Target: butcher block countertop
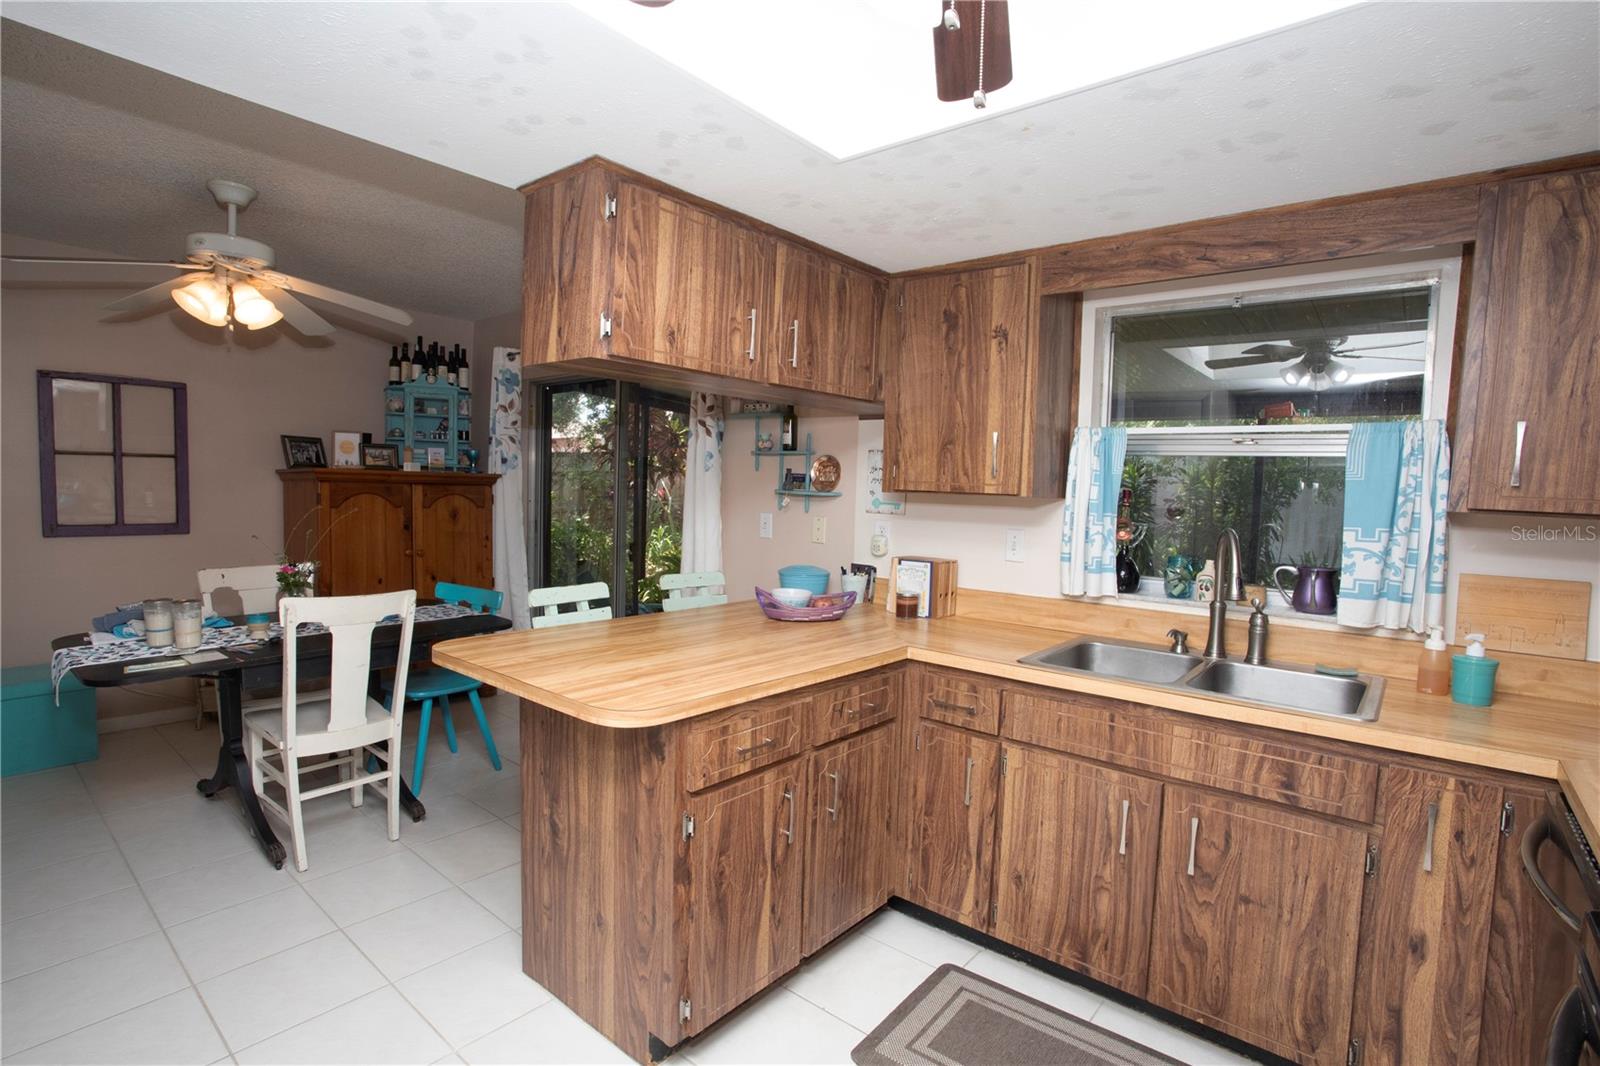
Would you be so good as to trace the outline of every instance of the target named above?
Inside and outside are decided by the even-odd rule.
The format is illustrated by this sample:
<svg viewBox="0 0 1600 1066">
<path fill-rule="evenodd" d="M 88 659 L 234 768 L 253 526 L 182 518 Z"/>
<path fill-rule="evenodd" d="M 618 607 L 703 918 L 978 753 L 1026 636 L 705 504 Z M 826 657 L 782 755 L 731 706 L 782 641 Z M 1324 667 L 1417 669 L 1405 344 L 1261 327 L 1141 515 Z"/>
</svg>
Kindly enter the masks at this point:
<svg viewBox="0 0 1600 1066">
<path fill-rule="evenodd" d="M 1047 687 L 1089 693 L 1199 715 L 1558 780 L 1591 839 L 1600 843 L 1600 701 L 1564 702 L 1502 692 L 1491 709 L 1470 708 L 1417 692 L 1408 680 L 1389 678 L 1377 722 L 1361 722 L 1267 709 L 1130 682 L 1068 674 L 1020 664 L 1019 657 L 1092 632 L 1042 628 L 957 616 L 932 620 L 898 621 L 879 607 L 853 610 L 836 622 L 800 624 L 768 620 L 753 602 L 538 630 L 521 630 L 445 642 L 433 647 L 434 662 L 589 723 L 618 728 L 654 727 L 909 659 Z"/>
</svg>

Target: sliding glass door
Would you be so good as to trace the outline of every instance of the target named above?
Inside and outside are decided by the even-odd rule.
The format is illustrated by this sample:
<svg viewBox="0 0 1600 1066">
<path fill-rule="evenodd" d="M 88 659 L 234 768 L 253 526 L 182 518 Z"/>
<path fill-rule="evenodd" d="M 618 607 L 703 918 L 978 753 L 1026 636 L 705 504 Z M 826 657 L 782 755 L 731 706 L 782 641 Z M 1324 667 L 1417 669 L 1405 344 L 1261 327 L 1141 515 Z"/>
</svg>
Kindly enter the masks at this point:
<svg viewBox="0 0 1600 1066">
<path fill-rule="evenodd" d="M 620 615 L 660 609 L 659 576 L 680 568 L 687 430 L 687 399 L 611 379 L 536 386 L 534 441 L 535 484 L 531 508 L 530 580 L 534 587 L 603 581 L 611 589 L 614 614 Z"/>
</svg>

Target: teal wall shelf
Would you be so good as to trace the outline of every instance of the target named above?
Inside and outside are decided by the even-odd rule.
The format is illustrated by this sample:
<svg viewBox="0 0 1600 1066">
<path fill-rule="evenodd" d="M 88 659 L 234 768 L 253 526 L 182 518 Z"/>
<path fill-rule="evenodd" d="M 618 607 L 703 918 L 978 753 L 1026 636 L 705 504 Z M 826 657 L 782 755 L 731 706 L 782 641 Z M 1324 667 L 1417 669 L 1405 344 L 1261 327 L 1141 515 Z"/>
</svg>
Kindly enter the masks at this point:
<svg viewBox="0 0 1600 1066">
<path fill-rule="evenodd" d="M 804 449 L 780 449 L 764 450 L 752 447 L 751 452 L 754 468 L 759 472 L 763 458 L 778 458 L 778 475 L 775 495 L 780 499 L 780 508 L 792 497 L 801 497 L 804 511 L 809 512 L 811 500 L 819 498 L 837 498 L 843 494 L 836 491 L 820 491 L 813 488 L 810 471 L 815 454 L 811 434 L 806 433 Z M 754 439 L 759 440 L 762 434 L 762 422 L 766 419 L 782 419 L 781 412 L 734 413 L 726 418 L 754 421 Z M 804 489 L 784 488 L 785 476 L 789 469 L 788 459 L 801 459 L 805 476 Z"/>
<path fill-rule="evenodd" d="M 451 385 L 418 381 L 385 385 L 385 429 L 383 442 L 400 446 L 403 461 L 405 449 L 411 449 L 413 460 L 425 469 L 459 470 L 464 466 L 465 460 L 460 451 L 470 447 L 471 401 L 470 391 Z M 429 448 L 444 448 L 446 461 L 443 466 L 430 466 L 427 461 Z"/>
</svg>

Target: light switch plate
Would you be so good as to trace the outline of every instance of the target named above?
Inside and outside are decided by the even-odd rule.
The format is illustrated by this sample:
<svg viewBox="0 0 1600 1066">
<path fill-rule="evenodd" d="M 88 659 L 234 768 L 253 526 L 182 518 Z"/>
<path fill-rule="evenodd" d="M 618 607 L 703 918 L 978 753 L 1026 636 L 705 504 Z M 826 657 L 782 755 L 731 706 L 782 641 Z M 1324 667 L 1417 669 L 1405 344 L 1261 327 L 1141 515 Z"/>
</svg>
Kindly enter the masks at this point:
<svg viewBox="0 0 1600 1066">
<path fill-rule="evenodd" d="M 762 512 L 759 516 L 759 538 L 770 539 L 773 537 L 773 515 L 769 512 Z"/>
<path fill-rule="evenodd" d="M 822 544 L 826 543 L 826 518 L 822 516 L 814 516 L 812 519 L 811 542 L 815 544 Z"/>
<path fill-rule="evenodd" d="M 1006 530 L 1005 541 L 1005 560 L 1009 562 L 1022 562 L 1024 550 L 1024 529 L 1013 527 Z"/>
</svg>

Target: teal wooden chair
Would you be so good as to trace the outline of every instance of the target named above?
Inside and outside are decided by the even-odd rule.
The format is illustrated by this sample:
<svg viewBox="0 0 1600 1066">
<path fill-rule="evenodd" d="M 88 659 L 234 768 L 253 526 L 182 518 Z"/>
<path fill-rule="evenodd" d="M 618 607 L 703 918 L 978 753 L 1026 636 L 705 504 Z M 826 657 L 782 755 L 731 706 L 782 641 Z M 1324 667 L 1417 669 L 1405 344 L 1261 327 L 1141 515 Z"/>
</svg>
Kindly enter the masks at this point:
<svg viewBox="0 0 1600 1066">
<path fill-rule="evenodd" d="M 452 754 L 458 751 L 458 741 L 450 710 L 450 696 L 463 694 L 467 696 L 486 745 L 488 755 L 495 770 L 502 770 L 502 763 L 479 696 L 480 681 L 441 667 L 429 667 L 411 673 L 405 683 L 404 702 L 420 701 L 420 717 L 411 787 L 416 794 L 422 791 L 427 748 L 434 702 L 439 702 L 447 742 Z M 482 613 L 495 613 L 504 601 L 502 592 L 438 581 L 434 595 L 441 601 L 463 605 Z M 392 681 L 385 681 L 386 703 L 392 700 Z"/>
<path fill-rule="evenodd" d="M 659 579 L 659 587 L 667 596 L 662 602 L 662 609 L 668 613 L 728 603 L 726 592 L 713 594 L 711 588 L 727 585 L 722 572 L 689 572 L 677 574 L 662 574 Z"/>
</svg>

